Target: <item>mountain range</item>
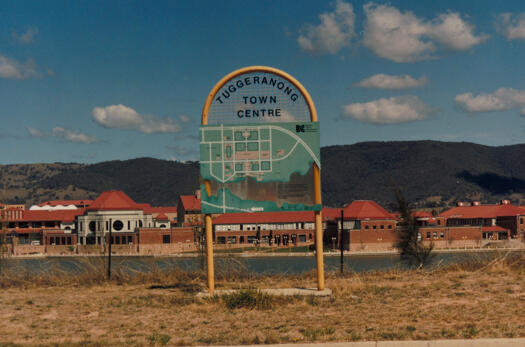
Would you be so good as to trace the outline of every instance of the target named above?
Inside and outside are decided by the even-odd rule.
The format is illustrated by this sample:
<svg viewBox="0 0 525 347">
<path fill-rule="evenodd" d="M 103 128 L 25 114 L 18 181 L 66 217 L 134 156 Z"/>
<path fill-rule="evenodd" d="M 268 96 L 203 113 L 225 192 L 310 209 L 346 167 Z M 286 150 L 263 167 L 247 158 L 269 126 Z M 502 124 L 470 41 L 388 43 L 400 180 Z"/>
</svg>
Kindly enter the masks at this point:
<svg viewBox="0 0 525 347">
<path fill-rule="evenodd" d="M 366 142 L 349 145 L 330 146 L 321 148 L 321 166 L 323 201 L 324 206 L 337 207 L 357 199 L 371 199 L 390 209 L 395 209 L 394 189 L 399 189 L 415 207 L 441 208 L 453 205 L 459 201 L 479 201 L 483 203 L 493 203 L 505 198 L 519 204 L 525 195 L 525 144 L 495 147 L 463 142 L 415 141 L 395 142 Z M 93 164 L 65 163 L 22 164 L 0 165 L 0 201 L 7 203 L 22 203 L 27 206 L 48 200 L 73 199 L 93 199 L 104 190 L 115 189 L 122 190 L 137 202 L 143 203 L 147 202 L 155 206 L 175 205 L 180 194 L 192 194 L 198 187 L 199 163 L 170 161 L 150 158 L 109 161 Z"/>
</svg>

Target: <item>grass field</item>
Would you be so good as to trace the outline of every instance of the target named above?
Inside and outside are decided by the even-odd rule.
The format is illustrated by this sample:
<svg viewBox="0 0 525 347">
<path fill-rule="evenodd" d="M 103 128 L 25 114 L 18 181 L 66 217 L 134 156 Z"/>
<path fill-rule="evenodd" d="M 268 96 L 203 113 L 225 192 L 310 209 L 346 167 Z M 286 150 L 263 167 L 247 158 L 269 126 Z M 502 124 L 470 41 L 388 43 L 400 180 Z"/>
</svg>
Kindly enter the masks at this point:
<svg viewBox="0 0 525 347">
<path fill-rule="evenodd" d="M 315 273 L 293 276 L 247 276 L 235 263 L 227 269 L 217 270 L 217 288 L 243 288 L 240 294 L 198 300 L 194 295 L 205 288 L 206 280 L 204 274 L 177 271 L 165 272 L 155 269 L 148 273 L 116 273 L 111 281 L 106 281 L 103 263 L 93 263 L 91 271 L 73 277 L 52 269 L 46 274 L 35 276 L 28 273 L 5 270 L 0 280 L 0 345 L 101 346 L 111 345 L 122 346 L 230 344 L 339 341 L 434 339 L 497 337 L 525 337 L 525 258 L 500 257 L 491 261 L 477 262 L 430 270 L 412 270 L 339 275 L 334 273 L 327 273 L 326 285 L 333 290 L 333 296 L 328 298 L 298 297 L 273 297 L 258 293 L 252 288 L 315 287 Z"/>
</svg>

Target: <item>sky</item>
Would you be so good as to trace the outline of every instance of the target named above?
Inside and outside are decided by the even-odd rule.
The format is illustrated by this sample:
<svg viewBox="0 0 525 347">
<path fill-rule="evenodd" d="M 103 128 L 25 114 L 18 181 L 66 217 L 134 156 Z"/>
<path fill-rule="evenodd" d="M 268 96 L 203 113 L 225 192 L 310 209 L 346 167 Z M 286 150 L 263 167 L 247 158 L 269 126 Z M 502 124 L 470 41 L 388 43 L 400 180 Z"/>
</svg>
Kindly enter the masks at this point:
<svg viewBox="0 0 525 347">
<path fill-rule="evenodd" d="M 89 163 L 145 157 L 182 161 L 197 160 L 199 155 L 198 132 L 203 104 L 212 87 L 227 73 L 246 66 L 263 65 L 278 68 L 292 75 L 304 85 L 314 100 L 321 126 L 321 146 L 373 141 L 433 140 L 477 143 L 492 146 L 525 143 L 525 3 L 521 1 L 308 1 L 237 0 L 221 1 L 50 1 L 3 1 L 0 7 L 0 164 L 51 162 L 76 162 Z"/>
</svg>

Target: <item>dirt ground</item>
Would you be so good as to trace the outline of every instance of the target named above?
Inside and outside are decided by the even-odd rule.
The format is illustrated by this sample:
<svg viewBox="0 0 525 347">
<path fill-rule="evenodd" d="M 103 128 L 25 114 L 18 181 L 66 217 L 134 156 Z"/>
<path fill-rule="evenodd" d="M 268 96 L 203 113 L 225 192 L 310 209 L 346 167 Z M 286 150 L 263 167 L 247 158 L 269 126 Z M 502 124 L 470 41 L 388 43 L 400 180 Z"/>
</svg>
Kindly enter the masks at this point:
<svg viewBox="0 0 525 347">
<path fill-rule="evenodd" d="M 525 337 L 525 269 L 502 266 L 487 267 L 477 270 L 452 269 L 428 271 L 403 271 L 345 275 L 327 274 L 326 286 L 334 291 L 331 298 L 293 297 L 266 297 L 247 291 L 243 295 L 224 298 L 198 299 L 194 295 L 205 287 L 202 279 L 193 283 L 171 279 L 165 283 L 121 284 L 116 283 L 87 285 L 71 284 L 62 286 L 25 285 L 1 289 L 0 298 L 0 344 L 17 345 L 99 346 L 114 345 L 193 345 L 378 340 L 441 339 L 494 337 Z M 218 282 L 218 288 L 242 288 L 315 287 L 315 273 L 297 277 L 266 277 Z"/>
</svg>

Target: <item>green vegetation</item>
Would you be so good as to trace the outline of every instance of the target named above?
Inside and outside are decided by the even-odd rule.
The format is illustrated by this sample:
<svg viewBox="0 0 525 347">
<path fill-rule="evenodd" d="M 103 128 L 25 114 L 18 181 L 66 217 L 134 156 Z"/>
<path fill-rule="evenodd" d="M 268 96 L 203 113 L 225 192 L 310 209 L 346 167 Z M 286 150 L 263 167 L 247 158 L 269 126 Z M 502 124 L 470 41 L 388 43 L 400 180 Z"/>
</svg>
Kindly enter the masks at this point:
<svg viewBox="0 0 525 347">
<path fill-rule="evenodd" d="M 273 306 L 275 301 L 275 297 L 269 295 L 256 290 L 251 290 L 242 290 L 225 295 L 220 298 L 227 308 L 232 310 L 241 308 L 252 309 L 264 310 L 271 309 Z"/>
<path fill-rule="evenodd" d="M 396 189 L 396 198 L 401 219 L 398 230 L 398 239 L 395 244 L 395 246 L 399 251 L 401 259 L 406 261 L 419 267 L 422 267 L 430 263 L 431 259 L 431 253 L 434 247 L 433 243 L 427 246 L 423 244 L 416 218 L 413 214 L 408 203 L 399 189 Z"/>
</svg>

